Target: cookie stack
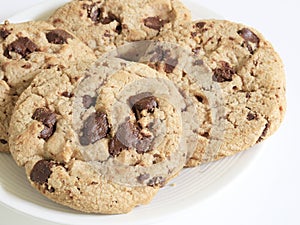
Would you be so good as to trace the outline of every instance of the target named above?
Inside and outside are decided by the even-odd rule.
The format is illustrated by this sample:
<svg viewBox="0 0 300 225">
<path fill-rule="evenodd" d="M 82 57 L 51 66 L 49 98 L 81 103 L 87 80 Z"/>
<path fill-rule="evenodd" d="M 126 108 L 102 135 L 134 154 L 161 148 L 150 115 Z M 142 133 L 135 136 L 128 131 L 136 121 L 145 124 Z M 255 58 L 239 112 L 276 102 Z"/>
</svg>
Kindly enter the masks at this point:
<svg viewBox="0 0 300 225">
<path fill-rule="evenodd" d="M 192 21 L 189 10 L 178 0 L 131 0 L 127 1 L 113 0 L 74 0 L 58 9 L 47 21 L 35 21 L 18 24 L 6 23 L 0 26 L 0 121 L 0 152 L 10 152 L 18 165 L 25 168 L 28 179 L 32 186 L 53 201 L 80 211 L 90 213 L 113 214 L 127 213 L 137 206 L 149 203 L 158 191 L 185 167 L 192 167 L 236 154 L 264 140 L 277 130 L 284 117 L 286 105 L 285 92 L 285 77 L 282 61 L 269 42 L 255 29 L 229 21 L 213 20 Z"/>
</svg>

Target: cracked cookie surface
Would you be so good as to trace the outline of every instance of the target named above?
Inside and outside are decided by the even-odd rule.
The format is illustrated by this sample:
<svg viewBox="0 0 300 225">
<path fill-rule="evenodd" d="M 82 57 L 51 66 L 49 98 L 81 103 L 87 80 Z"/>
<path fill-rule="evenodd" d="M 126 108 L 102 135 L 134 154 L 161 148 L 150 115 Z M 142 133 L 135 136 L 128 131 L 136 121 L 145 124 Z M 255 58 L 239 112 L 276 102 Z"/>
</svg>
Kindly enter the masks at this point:
<svg viewBox="0 0 300 225">
<path fill-rule="evenodd" d="M 93 53 L 88 47 L 72 34 L 64 30 L 56 28 L 45 22 L 40 21 L 38 22 L 29 22 L 18 24 L 11 24 L 7 22 L 4 24 L 0 25 L 0 42 L 1 44 L 0 51 L 0 118 L 1 122 L 0 127 L 0 151 L 9 151 L 8 144 L 8 129 L 11 115 L 15 103 L 18 97 L 22 92 L 30 83 L 35 76 L 42 70 L 46 70 L 54 66 L 59 66 L 65 68 L 70 67 L 71 63 L 77 60 L 81 63 L 74 64 L 78 70 L 84 69 L 86 64 L 96 60 Z"/>
<path fill-rule="evenodd" d="M 182 3 L 177 0 L 143 0 L 139 1 L 133 0 L 126 1 L 116 0 L 103 0 L 99 1 L 93 0 L 75 0 L 61 7 L 49 18 L 49 22 L 58 28 L 62 28 L 73 32 L 84 42 L 93 49 L 96 55 L 99 56 L 127 42 L 152 39 L 158 35 L 163 29 L 172 29 L 173 27 L 190 21 L 190 12 Z"/>
<path fill-rule="evenodd" d="M 184 26 L 180 26 L 173 30 L 167 30 L 162 32 L 157 39 L 162 41 L 175 43 L 186 47 L 197 56 L 198 56 L 210 67 L 213 72 L 213 76 L 206 78 L 219 84 L 223 91 L 222 95 L 224 99 L 222 107 L 225 107 L 225 116 L 220 119 L 224 121 L 225 127 L 223 134 L 222 146 L 214 157 L 215 160 L 238 153 L 264 140 L 275 132 L 283 120 L 286 108 L 285 87 L 285 76 L 282 61 L 270 43 L 256 30 L 245 25 L 227 21 L 217 20 L 200 20 Z M 187 166 L 194 166 L 204 161 L 203 157 L 199 148 L 189 162 Z"/>
</svg>

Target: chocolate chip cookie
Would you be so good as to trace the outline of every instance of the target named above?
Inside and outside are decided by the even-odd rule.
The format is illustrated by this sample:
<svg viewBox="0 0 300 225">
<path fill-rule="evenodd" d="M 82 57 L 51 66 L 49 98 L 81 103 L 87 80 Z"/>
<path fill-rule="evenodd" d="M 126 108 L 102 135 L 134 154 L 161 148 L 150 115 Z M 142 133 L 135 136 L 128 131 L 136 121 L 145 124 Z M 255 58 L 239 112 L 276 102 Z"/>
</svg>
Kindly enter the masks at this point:
<svg viewBox="0 0 300 225">
<path fill-rule="evenodd" d="M 177 0 L 142 0 L 138 1 L 134 0 L 125 1 L 117 0 L 75 0 L 61 7 L 49 18 L 49 22 L 56 27 L 68 30 L 75 34 L 92 49 L 93 49 L 97 56 L 109 51 L 127 42 L 150 39 L 157 36 L 163 29 L 171 29 L 175 26 L 189 22 L 191 17 L 188 9 Z"/>
<path fill-rule="evenodd" d="M 79 70 L 84 69 L 86 64 L 96 60 L 93 52 L 88 47 L 72 34 L 62 29 L 58 29 L 47 23 L 41 22 L 30 22 L 18 24 L 11 24 L 7 22 L 0 26 L 0 66 L 1 64 L 0 73 L 0 151 L 8 151 L 8 128 L 11 114 L 15 103 L 18 97 L 22 92 L 30 83 L 37 73 L 44 69 L 46 70 L 54 66 L 59 66 L 59 68 L 69 68 L 72 62 L 78 61 L 74 66 Z"/>
<path fill-rule="evenodd" d="M 20 97 L 17 102 L 10 126 L 10 142 L 11 152 L 18 165 L 25 167 L 28 178 L 32 185 L 49 198 L 59 203 L 84 212 L 112 214 L 128 212 L 137 205 L 148 203 L 154 196 L 160 187 L 173 177 L 177 175 L 184 166 L 188 156 L 186 143 L 191 142 L 188 128 L 182 121 L 183 114 L 194 113 L 188 109 L 192 104 L 188 103 L 176 86 L 163 74 L 156 71 L 145 65 L 117 59 L 113 61 L 107 59 L 96 63 L 85 72 L 80 73 L 72 67 L 66 70 L 55 67 L 41 71 Z"/>
<path fill-rule="evenodd" d="M 223 103 L 219 106 L 225 108 L 225 115 L 220 119 L 225 126 L 222 141 L 222 145 L 214 158 L 215 160 L 235 154 L 263 141 L 277 130 L 284 117 L 286 109 L 285 84 L 285 76 L 282 61 L 272 46 L 258 31 L 245 25 L 227 21 L 215 20 L 199 20 L 188 25 L 180 26 L 175 29 L 162 31 L 157 39 L 161 41 L 171 42 L 186 47 L 211 68 L 213 75 L 206 78 L 209 80 L 219 84 L 222 89 Z M 191 158 L 187 165 L 194 166 L 204 161 L 200 148 Z"/>
</svg>

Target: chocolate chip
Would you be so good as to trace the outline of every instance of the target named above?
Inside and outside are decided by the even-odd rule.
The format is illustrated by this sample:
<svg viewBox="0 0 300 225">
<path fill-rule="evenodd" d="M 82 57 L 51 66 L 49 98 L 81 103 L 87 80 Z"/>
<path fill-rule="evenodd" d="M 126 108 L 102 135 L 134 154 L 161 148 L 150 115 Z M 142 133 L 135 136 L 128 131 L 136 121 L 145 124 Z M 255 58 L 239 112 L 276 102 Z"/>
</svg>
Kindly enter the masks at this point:
<svg viewBox="0 0 300 225">
<path fill-rule="evenodd" d="M 264 140 L 265 135 L 266 136 L 268 131 L 270 127 L 270 122 L 268 121 L 265 125 L 265 127 L 261 135 L 257 141 L 256 143 L 258 143 Z"/>
<path fill-rule="evenodd" d="M 145 92 L 134 96 L 129 97 L 129 101 L 132 106 L 134 110 L 142 111 L 143 110 L 147 110 L 147 112 L 153 112 L 155 107 L 156 108 L 158 107 L 158 103 L 156 97 L 152 96 L 150 92 Z"/>
<path fill-rule="evenodd" d="M 37 184 L 42 184 L 47 183 L 47 182 L 49 178 L 52 173 L 51 168 L 55 165 L 54 162 L 53 162 L 46 160 L 41 160 L 36 163 L 31 171 L 30 175 L 30 179 L 34 182 L 39 183 Z"/>
<path fill-rule="evenodd" d="M 58 44 L 65 44 L 67 43 L 67 39 L 73 39 L 74 37 L 70 34 L 64 30 L 58 29 L 56 29 L 51 31 L 46 34 L 46 37 L 49 43 Z"/>
<path fill-rule="evenodd" d="M 118 20 L 117 16 L 110 12 L 108 12 L 108 16 L 104 18 L 103 18 L 99 21 L 103 24 L 108 24 L 114 21 L 118 21 Z"/>
<path fill-rule="evenodd" d="M 122 30 L 123 29 L 121 24 L 120 24 L 116 27 L 116 31 L 115 29 L 116 33 L 121 34 Z"/>
<path fill-rule="evenodd" d="M 71 98 L 75 95 L 74 94 L 67 91 L 66 91 L 61 94 L 61 95 L 67 98 Z"/>
<path fill-rule="evenodd" d="M 37 109 L 36 109 L 32 117 L 32 119 L 36 120 L 43 123 L 44 127 L 44 128 L 40 133 L 39 138 L 41 138 L 45 140 L 47 140 L 52 136 L 55 131 L 56 121 L 57 123 L 56 115 L 55 113 L 48 109 L 44 108 L 39 108 Z"/>
<path fill-rule="evenodd" d="M 242 47 L 246 47 L 250 53 L 250 54 L 254 54 L 255 49 L 253 49 L 253 47 L 248 43 L 250 42 L 244 42 L 242 45 Z"/>
<path fill-rule="evenodd" d="M 147 184 L 149 186 L 153 186 L 151 187 L 157 186 L 161 187 L 164 186 L 165 182 L 166 182 L 164 178 L 160 176 L 156 176 L 158 177 L 153 177 L 152 180 L 151 178 Z"/>
<path fill-rule="evenodd" d="M 203 22 L 199 22 L 194 25 L 199 29 L 202 29 L 205 25 L 207 23 Z"/>
<path fill-rule="evenodd" d="M 170 64 L 165 64 L 165 68 L 164 69 L 166 73 L 172 73 L 174 70 L 175 68 L 176 67 Z"/>
<path fill-rule="evenodd" d="M 201 134 L 203 137 L 207 138 L 211 137 L 210 136 L 209 132 L 203 132 L 205 133 Z"/>
<path fill-rule="evenodd" d="M 119 155 L 122 151 L 128 149 L 117 137 L 118 136 L 115 136 L 110 140 L 108 150 L 110 155 L 114 157 Z"/>
<path fill-rule="evenodd" d="M 150 175 L 151 174 L 141 174 L 137 177 L 137 181 L 142 184 L 143 184 L 145 180 L 149 179 Z"/>
<path fill-rule="evenodd" d="M 198 102 L 203 103 L 204 100 L 202 96 L 198 95 L 195 96 Z"/>
<path fill-rule="evenodd" d="M 166 69 L 164 69 L 166 73 L 172 73 L 177 65 L 178 64 L 178 60 L 177 58 L 173 59 L 174 58 L 168 58 L 167 60 L 166 58 L 165 68 Z"/>
<path fill-rule="evenodd" d="M 100 8 L 95 4 L 91 4 L 93 5 L 85 5 L 85 6 L 87 10 L 88 19 L 89 17 L 92 21 L 97 23 L 100 22 L 100 21 L 102 17 L 102 12 L 101 8 Z"/>
<path fill-rule="evenodd" d="M 35 51 L 38 51 L 38 48 L 36 44 L 32 42 L 29 38 L 25 37 L 21 37 L 7 46 L 4 52 L 4 56 L 5 56 L 10 59 L 13 57 L 10 54 L 10 52 L 14 52 L 21 55 L 22 57 L 23 58 L 24 58 L 31 53 Z"/>
<path fill-rule="evenodd" d="M 133 148 L 135 149 L 137 153 L 141 154 L 149 151 L 152 143 L 153 139 L 151 136 L 147 136 L 143 134 L 138 126 L 129 121 L 127 121 L 119 126 L 116 136 L 119 141 L 125 146 L 128 148 Z"/>
<path fill-rule="evenodd" d="M 4 75 L 2 79 L 4 81 L 7 83 L 8 83 L 8 77 Z"/>
<path fill-rule="evenodd" d="M 83 106 L 87 109 L 91 107 L 91 106 L 95 106 L 96 102 L 96 97 L 92 97 L 88 95 L 84 95 L 82 99 Z"/>
<path fill-rule="evenodd" d="M 7 144 L 8 142 L 4 139 L 0 139 L 0 143 L 3 144 Z"/>
<path fill-rule="evenodd" d="M 248 48 L 249 52 L 252 54 L 254 53 L 254 49 L 253 48 L 249 43 L 250 42 L 255 44 L 255 48 L 257 48 L 259 45 L 260 40 L 256 34 L 251 31 L 251 30 L 247 28 L 242 28 L 244 29 L 240 30 L 237 32 L 245 41 L 244 45 Z"/>
<path fill-rule="evenodd" d="M 251 31 L 251 30 L 247 28 L 243 28 L 243 29 L 238 31 L 238 34 L 246 41 L 253 42 L 251 43 L 259 44 L 260 40 L 256 34 Z"/>
<path fill-rule="evenodd" d="M 137 153 L 142 154 L 147 152 L 151 150 L 150 148 L 152 143 L 153 139 L 150 135 L 150 138 L 149 136 L 145 136 L 142 134 L 140 134 L 138 139 L 137 140 L 134 144 L 136 144 L 132 146 L 136 149 L 136 151 Z"/>
<path fill-rule="evenodd" d="M 232 81 L 232 78 L 235 73 L 234 69 L 229 65 L 230 64 L 224 61 L 221 61 L 220 63 L 220 67 L 215 69 L 214 69 L 213 81 L 220 82 Z"/>
<path fill-rule="evenodd" d="M 135 114 L 137 120 L 138 120 L 142 117 L 141 114 L 142 111 L 145 110 L 148 112 L 153 113 L 155 108 L 158 108 L 158 102 L 156 98 L 157 97 L 152 96 L 152 94 L 148 92 L 144 92 L 134 96 L 131 96 L 129 99 L 130 106 L 132 107 L 133 111 Z"/>
<path fill-rule="evenodd" d="M 5 40 L 11 33 L 7 30 L 4 28 L 3 27 L 0 31 L 0 37 Z"/>
<path fill-rule="evenodd" d="M 32 117 L 34 119 L 43 123 L 44 125 L 49 127 L 54 126 L 54 125 L 56 122 L 56 114 L 49 110 L 50 109 L 42 108 L 37 108 Z"/>
<path fill-rule="evenodd" d="M 90 18 L 93 22 L 97 23 L 101 23 L 105 25 L 110 23 L 114 21 L 118 21 L 120 24 L 120 20 L 117 17 L 117 16 L 110 12 L 108 12 L 108 16 L 106 17 L 103 16 L 103 9 L 96 5 L 97 4 L 94 4 L 90 5 L 86 5 L 85 4 L 84 9 L 87 9 L 88 18 Z M 121 24 L 116 27 L 116 32 L 119 33 L 122 28 Z"/>
<path fill-rule="evenodd" d="M 257 114 L 255 113 L 249 112 L 247 115 L 247 120 L 249 121 L 253 120 L 257 118 Z"/>
<path fill-rule="evenodd" d="M 107 136 L 107 135 L 109 131 L 109 126 L 106 113 L 101 112 L 96 112 L 92 114 L 85 120 L 82 130 L 82 136 L 80 136 L 80 141 L 81 145 L 86 146 L 90 144 L 93 144 L 99 140 Z"/>
<path fill-rule="evenodd" d="M 145 19 L 144 20 L 144 24 L 145 26 L 155 30 L 160 31 L 160 29 L 168 22 L 165 20 L 163 20 L 157 16 L 153 17 L 149 17 Z"/>
</svg>

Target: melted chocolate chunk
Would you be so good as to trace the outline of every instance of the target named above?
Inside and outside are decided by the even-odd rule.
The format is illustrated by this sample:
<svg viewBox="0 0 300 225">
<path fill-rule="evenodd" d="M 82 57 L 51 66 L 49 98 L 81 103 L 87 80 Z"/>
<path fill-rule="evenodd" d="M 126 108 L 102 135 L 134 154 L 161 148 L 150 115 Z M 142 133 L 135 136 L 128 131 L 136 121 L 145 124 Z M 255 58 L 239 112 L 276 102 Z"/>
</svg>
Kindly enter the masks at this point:
<svg viewBox="0 0 300 225">
<path fill-rule="evenodd" d="M 29 38 L 25 37 L 20 37 L 15 41 L 8 45 L 4 51 L 4 56 L 5 56 L 10 59 L 12 58 L 10 54 L 10 52 L 14 52 L 21 55 L 22 57 L 23 58 L 35 51 L 38 51 L 38 48 L 36 44 L 32 42 Z"/>
<path fill-rule="evenodd" d="M 220 82 L 220 83 L 228 81 L 232 81 L 232 78 L 235 73 L 234 69 L 231 67 L 230 67 L 229 63 L 222 61 L 220 63 L 221 66 L 218 68 L 214 69 L 213 81 Z"/>
<path fill-rule="evenodd" d="M 138 120 L 142 117 L 141 114 L 142 111 L 145 110 L 148 112 L 153 113 L 155 108 L 158 108 L 158 102 L 156 98 L 157 97 L 152 96 L 151 93 L 147 92 L 143 92 L 145 93 L 141 93 L 135 96 L 131 96 L 129 99 L 130 106 L 132 107 L 133 111 L 135 114 L 137 120 Z"/>
<path fill-rule="evenodd" d="M 3 27 L 0 31 L 0 37 L 5 40 L 11 33 L 7 30 L 4 28 Z"/>
<path fill-rule="evenodd" d="M 120 34 L 122 30 L 122 26 L 120 24 L 120 20 L 117 17 L 117 16 L 110 12 L 108 12 L 108 16 L 106 17 L 103 16 L 103 9 L 96 5 L 97 4 L 93 4 L 88 6 L 86 4 L 85 7 L 87 10 L 88 18 L 90 18 L 93 22 L 98 23 L 104 24 L 105 25 L 110 23 L 114 21 L 117 21 L 119 24 L 116 28 L 116 32 Z"/>
<path fill-rule="evenodd" d="M 0 143 L 3 144 L 7 144 L 8 142 L 4 139 L 0 139 Z"/>
<path fill-rule="evenodd" d="M 136 150 L 137 153 L 142 154 L 147 152 L 151 150 L 151 148 L 150 150 L 152 144 L 153 138 L 148 136 L 144 136 L 143 134 L 140 134 L 137 140 L 133 146 Z"/>
<path fill-rule="evenodd" d="M 247 28 L 243 28 L 243 29 L 238 31 L 238 34 L 245 40 L 245 44 L 244 42 L 243 46 L 246 46 L 250 53 L 253 54 L 255 49 L 249 44 L 249 42 L 253 43 L 255 46 L 256 49 L 259 45 L 260 40 L 256 34 L 251 31 L 251 30 Z"/>
<path fill-rule="evenodd" d="M 166 73 L 172 73 L 177 65 L 178 64 L 178 60 L 177 58 L 173 59 L 174 58 L 168 58 L 167 60 L 166 58 L 165 68 L 166 69 L 164 69 Z"/>
<path fill-rule="evenodd" d="M 128 148 L 134 148 L 137 152 L 137 153 L 141 154 L 149 151 L 153 140 L 154 139 L 150 136 L 146 136 L 142 133 L 141 132 L 140 128 L 135 124 L 134 124 L 129 121 L 127 121 L 119 126 L 116 136 L 116 137 L 122 144 Z"/>
<path fill-rule="evenodd" d="M 256 34 L 251 31 L 251 30 L 247 28 L 243 28 L 243 29 L 238 31 L 238 34 L 246 41 L 251 42 L 257 44 L 259 44 L 260 40 Z"/>
<path fill-rule="evenodd" d="M 46 160 L 41 160 L 36 163 L 31 171 L 30 175 L 30 179 L 34 182 L 39 183 L 37 184 L 42 184 L 47 183 L 47 182 L 49 178 L 52 173 L 51 168 L 55 165 L 53 162 Z"/>
<path fill-rule="evenodd" d="M 91 106 L 95 106 L 96 102 L 96 97 L 92 97 L 88 95 L 84 95 L 82 99 L 83 106 L 87 109 L 91 107 Z"/>
<path fill-rule="evenodd" d="M 109 131 L 109 126 L 106 113 L 101 112 L 96 112 L 92 114 L 85 120 L 82 130 L 82 135 L 80 138 L 80 144 L 84 146 L 86 146 L 90 144 L 92 144 L 105 137 L 106 137 Z"/>
<path fill-rule="evenodd" d="M 149 186 L 153 186 L 152 187 L 158 186 L 160 187 L 164 186 L 165 182 L 166 182 L 164 178 L 160 176 L 156 176 L 158 177 L 155 177 L 149 180 L 150 181 L 146 184 Z"/>
<path fill-rule="evenodd" d="M 115 135 L 113 138 L 114 139 L 111 139 L 109 143 L 109 147 L 108 150 L 110 155 L 114 157 L 119 155 L 123 150 L 127 150 L 128 148 L 120 141 L 119 140 Z"/>
<path fill-rule="evenodd" d="M 36 120 L 43 123 L 44 127 L 44 128 L 40 133 L 39 138 L 41 138 L 45 140 L 47 140 L 52 136 L 55 131 L 55 128 L 57 120 L 56 118 L 56 114 L 48 109 L 44 108 L 37 108 L 32 117 L 32 119 Z"/>
<path fill-rule="evenodd" d="M 160 30 L 167 22 L 168 21 L 164 20 L 161 19 L 157 16 L 153 17 L 149 17 L 145 19 L 144 20 L 144 24 L 145 26 L 155 30 L 160 31 Z"/>
<path fill-rule="evenodd" d="M 72 35 L 65 31 L 60 29 L 56 29 L 51 31 L 46 34 L 46 37 L 49 43 L 58 44 L 65 44 L 67 43 L 67 39 L 73 39 L 74 37 Z"/>
<path fill-rule="evenodd" d="M 247 115 L 247 120 L 249 121 L 253 120 L 257 118 L 257 115 L 255 113 L 249 112 Z"/>
</svg>

